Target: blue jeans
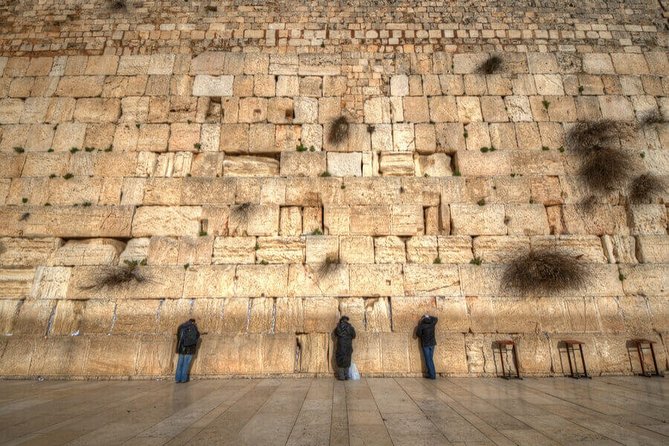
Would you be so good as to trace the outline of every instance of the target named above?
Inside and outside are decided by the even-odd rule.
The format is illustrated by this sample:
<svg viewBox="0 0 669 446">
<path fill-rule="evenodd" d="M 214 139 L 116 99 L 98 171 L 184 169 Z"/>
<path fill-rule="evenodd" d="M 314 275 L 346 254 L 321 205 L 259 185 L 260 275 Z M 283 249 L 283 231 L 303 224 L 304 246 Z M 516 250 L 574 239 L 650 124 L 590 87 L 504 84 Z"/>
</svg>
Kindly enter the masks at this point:
<svg viewBox="0 0 669 446">
<path fill-rule="evenodd" d="M 191 354 L 179 354 L 179 357 L 177 365 L 176 372 L 175 380 L 177 383 L 186 382 L 189 380 L 189 369 L 193 355 Z"/>
<path fill-rule="evenodd" d="M 426 347 L 422 347 L 423 355 L 425 360 L 425 364 L 427 369 L 427 377 L 430 379 L 436 379 L 436 373 L 434 364 L 433 359 L 434 350 L 435 346 L 430 346 Z"/>
</svg>

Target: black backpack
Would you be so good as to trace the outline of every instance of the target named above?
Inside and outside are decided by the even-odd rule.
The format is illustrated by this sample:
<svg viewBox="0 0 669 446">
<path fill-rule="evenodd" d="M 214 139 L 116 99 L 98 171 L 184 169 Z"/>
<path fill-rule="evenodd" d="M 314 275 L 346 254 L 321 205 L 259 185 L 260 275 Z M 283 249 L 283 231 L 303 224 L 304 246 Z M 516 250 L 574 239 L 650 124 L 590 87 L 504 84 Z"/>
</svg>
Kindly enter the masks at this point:
<svg viewBox="0 0 669 446">
<path fill-rule="evenodd" d="M 198 338 L 197 328 L 192 324 L 187 324 L 183 329 L 182 333 L 181 342 L 184 347 L 188 347 L 193 346 L 197 344 Z"/>
</svg>

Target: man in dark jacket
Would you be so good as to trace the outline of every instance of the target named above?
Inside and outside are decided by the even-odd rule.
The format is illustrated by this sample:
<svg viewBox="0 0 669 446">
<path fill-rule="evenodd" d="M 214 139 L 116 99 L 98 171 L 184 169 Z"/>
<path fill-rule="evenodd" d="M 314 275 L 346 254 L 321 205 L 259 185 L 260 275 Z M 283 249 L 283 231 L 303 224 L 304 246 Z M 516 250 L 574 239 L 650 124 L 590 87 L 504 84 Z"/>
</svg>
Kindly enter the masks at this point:
<svg viewBox="0 0 669 446">
<path fill-rule="evenodd" d="M 336 348 L 335 359 L 337 367 L 337 380 L 343 380 L 348 379 L 348 370 L 351 364 L 351 358 L 353 350 L 352 345 L 352 341 L 356 336 L 354 327 L 348 322 L 349 318 L 346 316 L 342 316 L 334 332 L 336 340 Z"/>
<path fill-rule="evenodd" d="M 433 359 L 434 349 L 436 344 L 435 333 L 435 327 L 439 318 L 425 314 L 421 319 L 416 329 L 416 334 L 420 339 L 427 372 L 427 378 L 432 379 L 436 379 L 436 373 Z"/>
<path fill-rule="evenodd" d="M 177 334 L 177 347 L 176 351 L 179 355 L 175 379 L 176 383 L 184 383 L 189 381 L 189 370 L 193 355 L 196 353 L 198 341 L 200 337 L 200 334 L 194 319 L 190 319 L 178 327 Z"/>
</svg>

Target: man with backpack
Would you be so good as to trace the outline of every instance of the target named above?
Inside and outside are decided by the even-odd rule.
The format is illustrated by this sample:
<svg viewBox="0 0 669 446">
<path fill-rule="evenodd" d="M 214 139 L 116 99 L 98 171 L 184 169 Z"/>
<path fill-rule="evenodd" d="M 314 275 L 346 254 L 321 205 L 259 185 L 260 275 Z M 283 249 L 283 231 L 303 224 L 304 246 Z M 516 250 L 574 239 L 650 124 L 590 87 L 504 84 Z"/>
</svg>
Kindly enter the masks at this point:
<svg viewBox="0 0 669 446">
<path fill-rule="evenodd" d="M 200 336 L 197 326 L 194 319 L 190 319 L 178 327 L 177 334 L 177 352 L 179 355 L 176 371 L 175 379 L 176 383 L 184 383 L 189 381 L 189 371 L 193 355 L 196 353 L 198 341 Z"/>
</svg>

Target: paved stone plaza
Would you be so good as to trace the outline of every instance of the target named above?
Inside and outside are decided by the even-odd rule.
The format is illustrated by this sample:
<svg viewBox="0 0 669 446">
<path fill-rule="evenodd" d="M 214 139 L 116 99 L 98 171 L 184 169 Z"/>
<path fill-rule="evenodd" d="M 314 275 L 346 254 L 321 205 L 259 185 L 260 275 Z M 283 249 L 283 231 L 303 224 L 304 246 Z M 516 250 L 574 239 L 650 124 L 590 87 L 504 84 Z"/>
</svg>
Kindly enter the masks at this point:
<svg viewBox="0 0 669 446">
<path fill-rule="evenodd" d="M 66 382 L 4 381 L 0 383 L 0 443 L 4 445 L 214 445 L 395 445 L 427 446 L 446 445 L 666 445 L 669 441 L 669 382 L 664 379 L 648 379 L 637 377 L 604 377 L 577 381 L 566 378 L 507 381 L 497 379 L 443 378 L 433 381 L 411 378 L 372 378 L 343 383 L 328 379 L 262 379 L 202 380 L 180 385 L 167 381 L 116 381 Z"/>
</svg>

